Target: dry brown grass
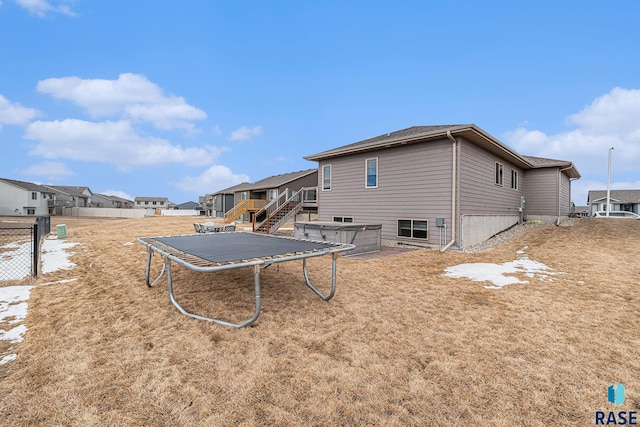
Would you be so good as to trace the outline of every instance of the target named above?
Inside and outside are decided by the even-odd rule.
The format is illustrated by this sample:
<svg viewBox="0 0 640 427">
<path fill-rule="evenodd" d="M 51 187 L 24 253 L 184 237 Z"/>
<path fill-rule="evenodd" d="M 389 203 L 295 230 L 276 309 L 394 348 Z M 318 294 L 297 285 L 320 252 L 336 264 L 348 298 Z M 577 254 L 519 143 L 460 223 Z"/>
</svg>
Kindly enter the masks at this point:
<svg viewBox="0 0 640 427">
<path fill-rule="evenodd" d="M 478 254 L 446 253 L 424 250 L 378 259 L 341 258 L 338 262 L 338 290 L 334 299 L 325 303 L 304 287 L 300 262 L 285 263 L 262 271 L 263 310 L 254 327 L 236 329 L 198 321 L 179 314 L 168 300 L 165 280 L 151 290 L 144 285 L 146 254 L 143 245 L 123 246 L 141 236 L 191 233 L 193 218 L 152 218 L 136 220 L 84 220 L 57 218 L 68 225 L 69 241 L 77 242 L 74 269 L 44 275 L 35 284 L 77 277 L 75 282 L 35 287 L 30 296 L 25 341 L 14 348 L 19 358 L 0 367 L 0 417 L 6 425 L 118 425 L 122 426 L 275 425 L 593 425 L 595 411 L 613 409 L 606 401 L 606 387 L 617 380 L 627 386 L 627 400 L 618 410 L 637 410 L 640 406 L 640 299 L 638 290 L 640 241 L 640 221 L 584 219 L 573 227 L 537 227 L 504 244 Z M 186 308 L 237 320 L 250 316 L 253 305 L 251 268 L 206 275 L 175 267 L 176 295 Z M 529 257 L 565 274 L 555 281 L 530 279 L 531 283 L 492 290 L 483 288 L 486 283 L 443 277 L 443 268 L 465 262 L 503 262 L 515 260 L 517 250 L 527 245 Z M 325 289 L 331 274 L 329 257 L 310 260 L 310 278 Z M 153 270 L 160 270 L 160 258 L 155 256 Z"/>
</svg>

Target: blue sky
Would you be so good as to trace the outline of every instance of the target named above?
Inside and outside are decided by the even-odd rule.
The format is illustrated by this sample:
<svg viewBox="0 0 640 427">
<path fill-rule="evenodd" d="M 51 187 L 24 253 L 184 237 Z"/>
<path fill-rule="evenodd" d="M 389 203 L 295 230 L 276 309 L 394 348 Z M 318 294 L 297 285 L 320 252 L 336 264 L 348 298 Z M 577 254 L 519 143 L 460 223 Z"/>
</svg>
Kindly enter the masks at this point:
<svg viewBox="0 0 640 427">
<path fill-rule="evenodd" d="M 573 161 L 583 177 L 573 183 L 573 200 L 584 206 L 588 189 L 606 189 L 608 148 L 613 146 L 611 188 L 640 188 L 640 25 L 640 4 L 637 0 L 537 2 L 490 1 L 298 1 L 0 0 L 0 177 L 50 184 L 89 186 L 93 192 L 126 196 L 163 196 L 178 204 L 244 181 L 255 181 L 272 175 L 317 167 L 303 156 L 416 125 L 474 123 L 521 154 Z"/>
</svg>

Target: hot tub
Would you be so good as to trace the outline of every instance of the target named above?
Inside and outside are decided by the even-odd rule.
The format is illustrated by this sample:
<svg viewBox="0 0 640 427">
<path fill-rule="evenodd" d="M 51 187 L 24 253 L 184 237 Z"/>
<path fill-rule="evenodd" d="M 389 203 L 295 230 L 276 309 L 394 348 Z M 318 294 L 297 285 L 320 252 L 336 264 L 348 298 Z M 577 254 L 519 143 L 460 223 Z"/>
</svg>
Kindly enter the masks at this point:
<svg viewBox="0 0 640 427">
<path fill-rule="evenodd" d="M 381 247 L 381 224 L 367 224 L 334 222 L 294 222 L 294 237 L 297 239 L 303 239 L 355 244 L 356 248 L 350 251 L 344 252 L 345 255 L 353 255 L 380 251 Z"/>
</svg>

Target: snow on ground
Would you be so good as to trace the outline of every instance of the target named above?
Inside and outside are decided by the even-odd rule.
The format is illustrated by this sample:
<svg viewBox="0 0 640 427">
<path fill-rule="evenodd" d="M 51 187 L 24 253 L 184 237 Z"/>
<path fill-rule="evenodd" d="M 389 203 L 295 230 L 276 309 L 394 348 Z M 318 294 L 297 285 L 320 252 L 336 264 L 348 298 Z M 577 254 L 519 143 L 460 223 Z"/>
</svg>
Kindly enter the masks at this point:
<svg viewBox="0 0 640 427">
<path fill-rule="evenodd" d="M 20 323 L 27 317 L 28 301 L 33 286 L 9 286 L 0 288 L 0 326 L 0 341 L 7 341 L 11 344 L 22 342 L 27 327 Z M 67 259 L 74 253 L 65 250 L 73 247 L 77 244 L 58 239 L 53 236 L 43 241 L 41 261 L 43 274 L 61 270 L 67 270 L 72 268 L 76 265 Z M 31 243 L 27 242 L 26 253 L 21 249 L 23 245 L 19 243 L 14 243 L 15 246 L 6 245 L 2 248 L 18 248 L 14 251 L 1 253 L 0 262 L 12 272 L 19 269 L 14 267 L 18 266 L 22 267 L 26 261 L 27 270 L 30 270 Z M 8 350 L 8 354 L 0 354 L 0 366 L 16 359 L 17 355 L 12 353 L 13 345 Z M 67 279 L 59 281 L 43 283 L 42 285 L 49 285 L 72 282 L 78 279 Z M 16 273 L 15 279 L 23 279 L 29 275 L 31 271 L 27 271 L 26 275 Z M 4 325 L 10 326 L 7 330 L 3 329 Z"/>
<path fill-rule="evenodd" d="M 540 262 L 529 259 L 525 252 L 528 248 L 526 246 L 517 252 L 518 256 L 516 260 L 502 264 L 484 263 L 468 263 L 446 268 L 444 276 L 455 278 L 468 278 L 474 281 L 488 281 L 493 283 L 493 286 L 484 286 L 488 289 L 500 289 L 504 286 L 512 284 L 528 284 L 529 280 L 521 280 L 515 275 L 523 275 L 530 278 L 538 277 L 544 280 L 556 280 L 552 276 L 565 273 L 555 272 L 551 268 Z"/>
<path fill-rule="evenodd" d="M 0 253 L 0 262 L 3 266 L 2 271 L 2 278 L 6 280 L 20 280 L 28 277 L 31 273 L 31 256 L 32 244 L 30 240 L 25 241 L 19 241 L 6 244 L 0 247 L 2 250 Z"/>
</svg>

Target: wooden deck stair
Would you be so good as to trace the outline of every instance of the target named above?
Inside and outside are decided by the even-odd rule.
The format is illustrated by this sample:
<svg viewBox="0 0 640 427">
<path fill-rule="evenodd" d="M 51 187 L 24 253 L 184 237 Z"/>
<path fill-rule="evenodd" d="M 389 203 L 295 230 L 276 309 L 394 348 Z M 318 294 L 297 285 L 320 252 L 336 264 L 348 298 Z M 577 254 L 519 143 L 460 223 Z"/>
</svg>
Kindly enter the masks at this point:
<svg viewBox="0 0 640 427">
<path fill-rule="evenodd" d="M 316 189 L 303 188 L 292 194 L 289 190 L 286 190 L 268 204 L 254 215 L 253 231 L 261 233 L 272 234 L 276 232 L 280 227 L 297 214 L 305 205 L 310 203 L 310 197 L 314 197 L 312 202 L 316 202 Z"/>
<path fill-rule="evenodd" d="M 224 219 L 224 223 L 229 223 L 236 220 L 243 215 L 248 212 L 257 212 L 263 209 L 267 203 L 267 200 L 251 199 L 246 200 L 241 200 L 231 209 L 225 214 Z"/>
</svg>

